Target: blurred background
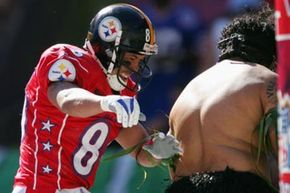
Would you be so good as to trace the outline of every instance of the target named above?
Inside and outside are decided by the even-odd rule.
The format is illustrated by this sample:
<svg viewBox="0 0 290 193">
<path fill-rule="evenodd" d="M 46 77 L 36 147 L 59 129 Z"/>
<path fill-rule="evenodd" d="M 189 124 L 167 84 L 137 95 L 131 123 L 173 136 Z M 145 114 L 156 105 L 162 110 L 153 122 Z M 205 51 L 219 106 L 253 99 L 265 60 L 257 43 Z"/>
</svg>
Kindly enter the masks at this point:
<svg viewBox="0 0 290 193">
<path fill-rule="evenodd" d="M 0 0 L 0 75 L 1 79 L 0 112 L 0 193 L 8 193 L 12 191 L 13 179 L 18 166 L 18 148 L 20 140 L 20 124 L 25 85 L 29 79 L 42 52 L 51 45 L 58 43 L 67 43 L 81 47 L 86 36 L 90 20 L 98 10 L 107 5 L 119 2 L 130 3 L 140 8 L 148 15 L 156 29 L 157 41 L 159 48 L 159 54 L 150 59 L 150 65 L 153 69 L 154 75 L 151 82 L 145 90 L 139 94 L 139 100 L 142 112 L 146 114 L 148 121 L 144 124 L 148 128 L 168 132 L 168 115 L 173 104 L 180 92 L 189 81 L 204 70 L 215 64 L 219 53 L 216 46 L 221 30 L 233 17 L 240 14 L 249 9 L 255 9 L 260 6 L 261 0 L 133 0 L 129 1 L 95 0 Z M 145 169 L 137 165 L 133 159 L 127 155 L 115 160 L 101 163 L 92 193 L 115 193 L 152 192 L 156 193 L 162 192 L 170 182 L 167 169 L 161 167 Z M 113 143 L 108 149 L 106 156 L 119 151 L 119 146 Z M 144 173 L 148 176 L 144 182 Z M 267 1 L 273 6 L 272 0 Z"/>
</svg>

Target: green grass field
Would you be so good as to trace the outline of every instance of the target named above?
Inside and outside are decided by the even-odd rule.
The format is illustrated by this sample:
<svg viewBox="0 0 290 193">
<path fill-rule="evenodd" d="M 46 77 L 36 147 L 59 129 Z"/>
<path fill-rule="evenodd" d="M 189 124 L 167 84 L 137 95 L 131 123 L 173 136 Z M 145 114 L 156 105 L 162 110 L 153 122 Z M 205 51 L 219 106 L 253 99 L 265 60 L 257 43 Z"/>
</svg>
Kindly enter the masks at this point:
<svg viewBox="0 0 290 193">
<path fill-rule="evenodd" d="M 168 179 L 169 179 L 168 172 L 166 168 L 157 167 L 153 168 L 146 168 L 145 170 L 147 174 L 145 181 L 144 180 L 144 168 L 138 166 L 136 162 L 132 158 L 126 157 L 125 162 L 130 162 L 127 166 L 121 158 L 106 162 L 102 162 L 97 173 L 95 183 L 91 190 L 92 193 L 162 193 L 166 187 L 169 182 Z M 9 149 L 8 155 L 4 161 L 0 166 L 0 187 L 1 193 L 8 193 L 12 192 L 13 180 L 15 174 L 18 167 L 18 160 L 19 154 L 18 149 Z M 114 151 L 109 148 L 105 156 L 111 155 Z M 113 187 L 121 187 L 117 190 L 111 189 L 113 183 Z M 126 179 L 124 183 L 120 183 L 124 179 Z M 122 192 L 120 191 L 122 188 Z"/>
</svg>

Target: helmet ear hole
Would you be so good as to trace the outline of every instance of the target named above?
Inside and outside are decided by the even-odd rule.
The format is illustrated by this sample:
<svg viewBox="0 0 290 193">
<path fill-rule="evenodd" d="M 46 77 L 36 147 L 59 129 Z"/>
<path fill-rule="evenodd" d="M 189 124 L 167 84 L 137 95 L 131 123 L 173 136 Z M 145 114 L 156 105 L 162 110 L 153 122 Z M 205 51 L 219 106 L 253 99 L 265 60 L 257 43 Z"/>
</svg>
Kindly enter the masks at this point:
<svg viewBox="0 0 290 193">
<path fill-rule="evenodd" d="M 106 55 L 110 58 L 112 57 L 113 53 L 113 51 L 112 50 L 108 48 L 108 49 L 105 50 Z"/>
</svg>

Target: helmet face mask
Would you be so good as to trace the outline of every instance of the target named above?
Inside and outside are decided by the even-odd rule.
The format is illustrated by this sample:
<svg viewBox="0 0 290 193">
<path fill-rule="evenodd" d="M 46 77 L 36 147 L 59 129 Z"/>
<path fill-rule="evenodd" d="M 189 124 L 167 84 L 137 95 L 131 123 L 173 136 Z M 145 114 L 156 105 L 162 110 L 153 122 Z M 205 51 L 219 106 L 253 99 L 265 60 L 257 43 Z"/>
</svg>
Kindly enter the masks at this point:
<svg viewBox="0 0 290 193">
<path fill-rule="evenodd" d="M 121 78 L 119 74 L 119 69 L 117 72 L 117 79 L 120 84 L 132 90 L 136 91 L 136 87 L 140 88 L 140 84 L 143 78 L 145 79 L 149 78 L 152 74 L 151 70 L 147 64 L 149 56 L 157 54 L 158 49 L 155 40 L 155 33 L 151 23 L 147 16 L 140 10 L 132 5 L 119 3 L 121 4 L 114 4 L 104 8 L 96 14 L 96 16 L 92 19 L 85 46 L 86 48 L 90 47 L 86 44 L 89 43 L 93 52 L 100 61 L 103 68 L 107 76 L 111 74 L 115 68 L 120 68 L 123 66 L 132 72 L 131 80 L 137 84 L 132 88 L 128 87 L 124 81 L 120 81 Z M 146 57 L 139 65 L 138 71 L 133 71 L 125 60 L 124 62 L 124 53 L 133 53 L 143 55 Z M 116 91 L 120 91 L 121 87 L 120 88 Z M 110 87 L 115 90 L 117 89 L 115 88 Z M 112 78 L 109 82 L 112 82 Z"/>
<path fill-rule="evenodd" d="M 139 91 L 147 86 L 147 85 L 150 81 L 152 76 L 152 72 L 150 68 L 147 64 L 150 57 L 151 56 L 141 55 L 139 53 L 135 53 L 129 52 L 124 51 L 123 53 L 119 54 L 120 58 L 117 59 L 117 63 L 116 67 L 117 71 L 116 74 L 119 82 L 125 87 L 131 90 L 138 91 Z M 126 81 L 125 83 L 122 79 L 122 74 L 124 71 L 128 74 L 130 74 L 129 79 L 135 83 L 134 87 L 127 86 Z M 134 59 L 130 59 L 130 57 L 132 58 Z"/>
</svg>

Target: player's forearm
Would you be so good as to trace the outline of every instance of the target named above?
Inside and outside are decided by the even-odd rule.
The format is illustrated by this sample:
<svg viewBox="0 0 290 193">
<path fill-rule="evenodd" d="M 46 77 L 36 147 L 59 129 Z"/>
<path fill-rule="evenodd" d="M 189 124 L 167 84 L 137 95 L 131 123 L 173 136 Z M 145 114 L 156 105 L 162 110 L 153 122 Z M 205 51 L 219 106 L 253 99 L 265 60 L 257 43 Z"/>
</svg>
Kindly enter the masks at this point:
<svg viewBox="0 0 290 193">
<path fill-rule="evenodd" d="M 123 148 L 123 149 L 127 150 L 131 148 L 135 149 L 129 154 L 134 158 L 142 165 L 146 167 L 151 167 L 155 166 L 159 164 L 159 161 L 154 159 L 150 154 L 150 153 L 146 152 L 142 147 L 146 142 L 149 138 L 149 135 L 144 127 L 140 123 L 137 125 L 132 127 L 124 128 L 120 131 L 116 139 L 115 139 Z M 130 136 L 129 138 L 127 137 Z"/>
<path fill-rule="evenodd" d="M 136 154 L 132 156 L 135 156 L 138 162 L 143 166 L 146 167 L 154 167 L 160 164 L 161 160 L 156 159 L 152 157 L 149 153 L 142 149 L 137 155 L 137 157 L 136 157 Z"/>
</svg>

